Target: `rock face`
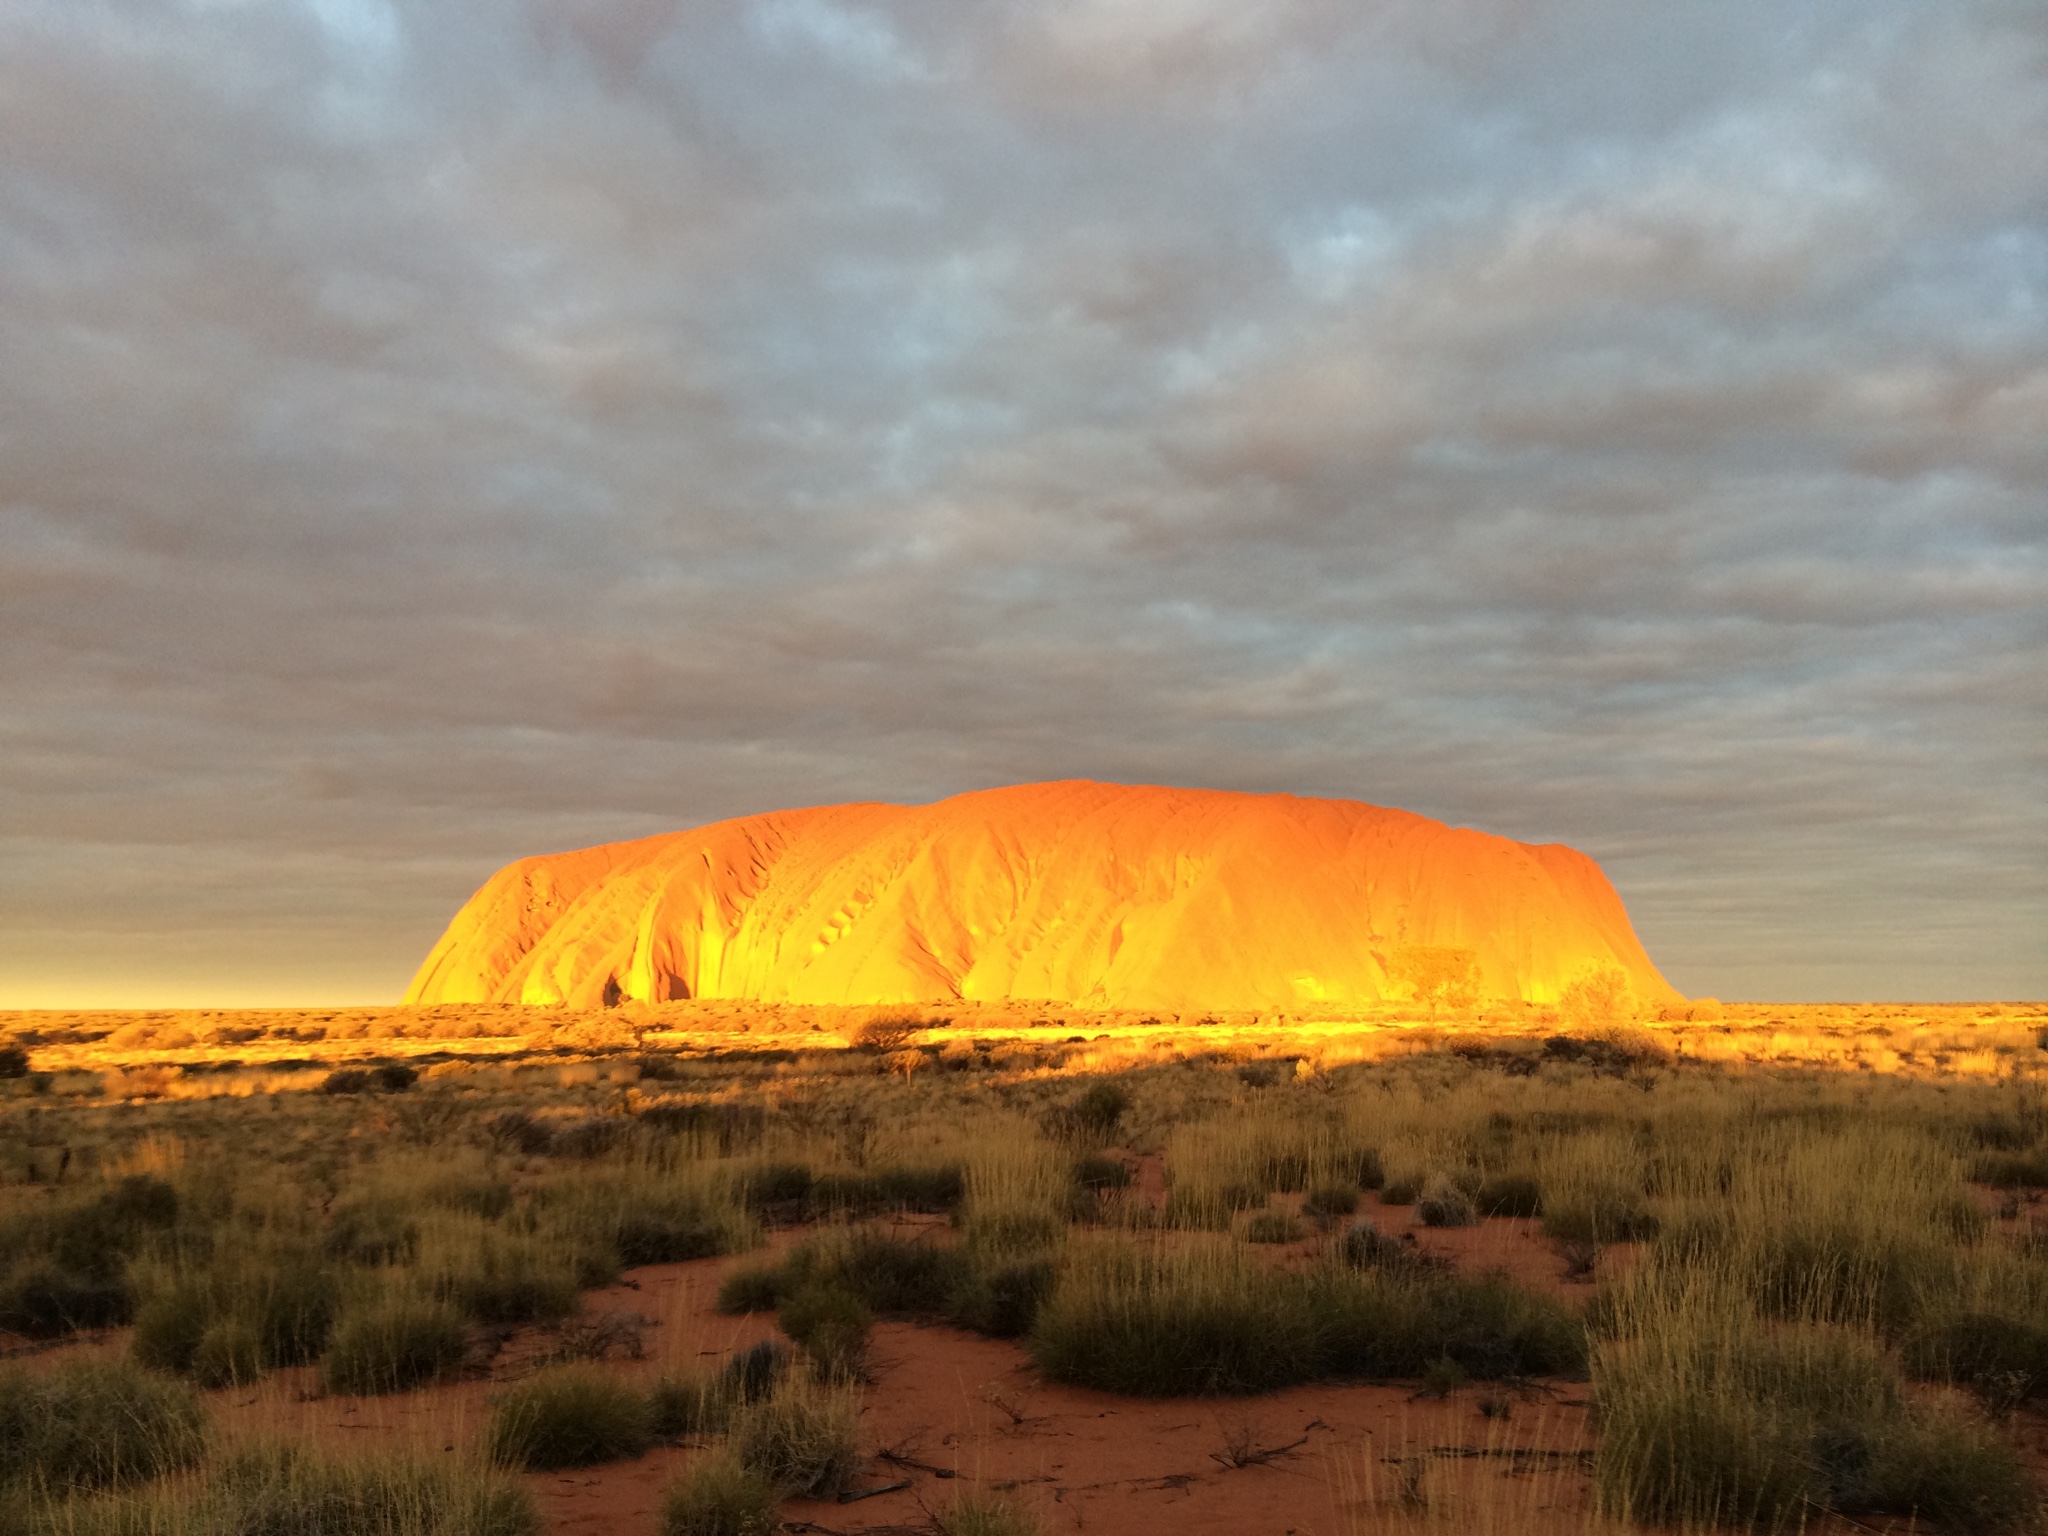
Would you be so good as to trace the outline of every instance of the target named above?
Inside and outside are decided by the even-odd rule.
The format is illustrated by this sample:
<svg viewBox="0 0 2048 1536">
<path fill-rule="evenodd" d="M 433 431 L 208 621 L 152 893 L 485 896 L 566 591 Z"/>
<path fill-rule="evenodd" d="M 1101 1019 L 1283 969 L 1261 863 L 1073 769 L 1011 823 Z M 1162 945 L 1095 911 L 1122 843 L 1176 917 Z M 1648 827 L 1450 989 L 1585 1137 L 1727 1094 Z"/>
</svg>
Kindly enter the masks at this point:
<svg viewBox="0 0 2048 1536">
<path fill-rule="evenodd" d="M 1108 1008 L 1291 1009 L 1405 996 L 1388 972 L 1404 946 L 1452 946 L 1476 952 L 1483 995 L 1547 1003 L 1589 966 L 1619 965 L 1646 1002 L 1678 1000 L 1638 943 L 1620 899 L 1592 859 L 1561 845 L 1530 845 L 1359 802 L 1068 781 L 986 790 L 919 807 L 857 804 L 770 813 L 646 839 L 520 860 L 499 871 L 459 912 L 413 979 L 407 1002 L 599 1005 L 621 999 L 725 998 L 802 1003 L 907 1003 L 952 1000 L 1037 999 Z"/>
</svg>

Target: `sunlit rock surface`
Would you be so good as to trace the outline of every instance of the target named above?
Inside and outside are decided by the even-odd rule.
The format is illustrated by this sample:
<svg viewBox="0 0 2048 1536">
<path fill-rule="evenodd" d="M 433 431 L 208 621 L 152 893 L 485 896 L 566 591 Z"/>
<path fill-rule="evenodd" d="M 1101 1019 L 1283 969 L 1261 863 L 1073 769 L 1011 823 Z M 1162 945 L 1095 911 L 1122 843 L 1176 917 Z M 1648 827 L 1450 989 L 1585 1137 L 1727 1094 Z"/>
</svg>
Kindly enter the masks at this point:
<svg viewBox="0 0 2048 1536">
<path fill-rule="evenodd" d="M 520 860 L 499 871 L 458 913 L 413 980 L 407 1002 L 595 1005 L 623 999 L 717 998 L 812 1003 L 1043 999 L 1107 1008 L 1308 1008 L 1404 996 L 1388 969 L 1403 946 L 1455 946 L 1476 952 L 1484 995 L 1545 1003 L 1590 966 L 1619 965 L 1645 1003 L 1677 999 L 1638 943 L 1620 899 L 1593 860 L 1563 845 L 1530 845 L 1359 802 L 1069 781 L 986 790 L 919 807 L 856 804 L 764 814 L 646 839 Z"/>
</svg>

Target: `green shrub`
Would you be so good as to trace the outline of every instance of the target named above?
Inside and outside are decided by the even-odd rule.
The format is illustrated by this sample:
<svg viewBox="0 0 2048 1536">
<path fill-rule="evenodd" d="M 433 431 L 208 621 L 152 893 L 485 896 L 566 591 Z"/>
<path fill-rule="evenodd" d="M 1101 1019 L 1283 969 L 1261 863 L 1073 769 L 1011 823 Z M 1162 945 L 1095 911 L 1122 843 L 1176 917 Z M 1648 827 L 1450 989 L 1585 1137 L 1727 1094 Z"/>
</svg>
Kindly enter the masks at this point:
<svg viewBox="0 0 2048 1536">
<path fill-rule="evenodd" d="M 222 1256 L 209 1268 L 178 1271 L 144 1270 L 131 1347 L 137 1360 L 151 1368 L 197 1374 L 205 1385 L 238 1384 L 253 1380 L 268 1368 L 306 1363 L 325 1349 L 339 1301 L 339 1281 L 330 1269 L 298 1253 Z"/>
<path fill-rule="evenodd" d="M 1319 1184 L 1308 1191 L 1302 1206 L 1303 1214 L 1320 1222 L 1332 1221 L 1339 1217 L 1353 1214 L 1358 1208 L 1361 1197 L 1360 1189 L 1355 1185 L 1347 1183 Z"/>
<path fill-rule="evenodd" d="M 1380 1194 L 1381 1203 L 1386 1206 L 1412 1206 L 1423 1189 L 1424 1175 L 1406 1175 L 1400 1179 L 1384 1181 Z"/>
<path fill-rule="evenodd" d="M 555 1320 L 569 1315 L 579 1306 L 582 1287 L 573 1250 L 544 1234 L 513 1231 L 478 1221 L 462 1224 L 460 1218 L 446 1217 L 425 1235 L 417 1268 L 435 1295 L 455 1305 L 466 1316 L 478 1322 L 508 1324 Z"/>
<path fill-rule="evenodd" d="M 1942 1529 L 1970 1533 L 2033 1529 L 2041 1508 L 2040 1493 L 2014 1447 L 1972 1418 L 1937 1406 L 1897 1419 L 1866 1441 L 1820 1438 L 1818 1460 L 1825 1469 L 1845 1465 L 1851 1470 L 1848 1478 L 1832 1478 L 1827 1500 L 1846 1514 L 1898 1515 Z"/>
<path fill-rule="evenodd" d="M 405 1452 L 332 1458 L 298 1446 L 272 1444 L 240 1452 L 219 1467 L 191 1502 L 137 1522 L 142 1531 L 210 1536 L 540 1536 L 541 1522 L 528 1494 L 505 1476 L 450 1457 Z"/>
<path fill-rule="evenodd" d="M 661 1536 L 767 1536 L 776 1529 L 777 1490 L 771 1481 L 730 1454 L 700 1458 L 689 1465 L 671 1485 L 665 1497 L 660 1526 Z"/>
<path fill-rule="evenodd" d="M 507 1182 L 481 1167 L 457 1162 L 447 1166 L 428 1166 L 403 1184 L 403 1198 L 410 1203 L 469 1214 L 487 1221 L 496 1221 L 511 1211 L 514 1203 L 513 1191 Z"/>
<path fill-rule="evenodd" d="M 1029 1342 L 1033 1360 L 1051 1378 L 1107 1392 L 1147 1397 L 1255 1393 L 1311 1379 L 1315 1372 L 1314 1321 L 1288 1278 L 1224 1255 L 1121 1248 L 1080 1255 L 1039 1311 Z"/>
<path fill-rule="evenodd" d="M 777 1340 L 763 1340 L 733 1355 L 721 1372 L 721 1384 L 735 1403 L 753 1402 L 767 1396 L 791 1367 L 793 1358 L 790 1351 Z"/>
<path fill-rule="evenodd" d="M 747 1249 L 759 1243 L 758 1225 L 750 1215 L 721 1192 L 642 1170 L 597 1177 L 582 1175 L 553 1181 L 536 1194 L 536 1203 L 547 1229 L 607 1248 L 623 1267 L 694 1260 Z"/>
<path fill-rule="evenodd" d="M 723 1378 L 694 1373 L 686 1376 L 663 1376 L 657 1380 L 649 1392 L 650 1428 L 655 1439 L 671 1444 L 693 1434 L 723 1432 L 728 1425 L 735 1398 Z"/>
<path fill-rule="evenodd" d="M 213 1298 L 203 1276 L 181 1275 L 153 1283 L 137 1309 L 130 1347 L 137 1361 L 150 1368 L 179 1373 L 190 1372 L 199 1345 L 214 1317 Z"/>
<path fill-rule="evenodd" d="M 749 1206 L 757 1209 L 764 1206 L 796 1204 L 800 1206 L 808 1200 L 814 1180 L 812 1172 L 806 1165 L 788 1163 L 770 1163 L 755 1166 L 742 1177 L 740 1188 L 741 1199 Z"/>
<path fill-rule="evenodd" d="M 1540 1186 L 1536 1180 L 1526 1175 L 1503 1175 L 1489 1179 L 1481 1185 L 1474 1202 L 1480 1215 L 1491 1217 L 1531 1218 L 1542 1214 L 1542 1198 Z"/>
<path fill-rule="evenodd" d="M 1457 1185 L 1444 1176 L 1437 1176 L 1429 1181 L 1415 1201 L 1416 1216 L 1425 1226 L 1439 1228 L 1463 1227 L 1473 1225 L 1478 1217 L 1471 1201 Z"/>
<path fill-rule="evenodd" d="M 1768 1317 L 1871 1323 L 1894 1337 L 1910 1328 L 1926 1311 L 1928 1300 L 1953 1287 L 1955 1274 L 1954 1239 L 1904 1220 L 1867 1227 L 1848 1216 L 1823 1210 L 1800 1213 L 1764 1228 L 1729 1212 L 1697 1212 L 1680 1218 L 1658 1235 L 1655 1252 L 1658 1262 L 1682 1270 L 1727 1276 Z"/>
<path fill-rule="evenodd" d="M 1261 1211 L 1252 1216 L 1243 1229 L 1245 1241 L 1255 1244 L 1286 1244 L 1298 1241 L 1305 1235 L 1305 1228 L 1297 1218 L 1283 1211 Z"/>
<path fill-rule="evenodd" d="M 408 1262 L 417 1250 L 420 1234 L 419 1223 L 402 1203 L 388 1196 L 358 1198 L 338 1203 L 333 1209 L 326 1237 L 326 1251 L 332 1256 L 360 1264 L 378 1265 Z"/>
<path fill-rule="evenodd" d="M 174 1186 L 148 1175 L 131 1175 L 90 1195 L 74 1196 L 0 1223 L 0 1252 L 14 1258 L 0 1290 L 0 1328 L 37 1338 L 57 1337 L 80 1329 L 106 1327 L 128 1321 L 135 1301 L 125 1275 L 130 1262 L 152 1238 L 170 1229 L 178 1219 L 180 1202 Z"/>
<path fill-rule="evenodd" d="M 782 1493 L 817 1498 L 835 1493 L 849 1481 L 858 1464 L 857 1432 L 859 1404 L 857 1389 L 845 1385 L 812 1383 L 797 1373 L 785 1373 L 766 1398 L 734 1410 L 728 1442 L 737 1460 Z"/>
<path fill-rule="evenodd" d="M 1337 1257 L 1342 1264 L 1354 1269 L 1408 1272 L 1427 1262 L 1404 1243 L 1381 1232 L 1371 1219 L 1360 1219 L 1349 1226 L 1337 1248 Z"/>
<path fill-rule="evenodd" d="M 197 1342 L 190 1363 L 191 1373 L 200 1386 L 212 1388 L 242 1385 L 256 1381 L 264 1373 L 265 1361 L 262 1339 L 254 1324 L 239 1318 L 223 1317 L 210 1324 Z"/>
<path fill-rule="evenodd" d="M 1226 1252 L 1150 1252 L 1124 1248 L 1082 1256 L 1042 1309 L 1030 1340 L 1033 1357 L 1047 1376 L 1096 1389 L 1139 1396 L 1244 1394 L 1330 1377 L 1415 1377 L 1446 1357 L 1477 1379 L 1580 1373 L 1586 1360 L 1585 1328 L 1568 1308 L 1493 1277 L 1472 1280 L 1411 1266 L 1355 1270 L 1335 1265 L 1307 1274 L 1283 1273 Z"/>
<path fill-rule="evenodd" d="M 391 1062 L 383 1064 L 373 1069 L 372 1076 L 375 1086 L 382 1091 L 389 1093 L 400 1093 L 410 1090 L 419 1080 L 419 1071 L 406 1063 Z"/>
<path fill-rule="evenodd" d="M 1781 1325 L 1767 1330 L 1719 1318 L 1683 1301 L 1665 1301 L 1661 1311 L 1653 1309 L 1632 1319 L 1646 1334 L 1603 1344 L 1593 1366 L 1603 1433 L 1595 1466 L 1603 1502 L 1611 1512 L 1636 1521 L 1791 1527 L 1819 1508 L 1859 1515 L 1902 1516 L 1940 1528 L 1976 1533 L 2015 1529 L 2028 1525 L 2039 1504 L 2015 1450 L 1981 1423 L 1937 1406 L 1913 1404 L 1875 1341 L 1850 1329 L 1814 1324 Z"/>
<path fill-rule="evenodd" d="M 735 1268 L 722 1280 L 715 1303 L 721 1313 L 731 1315 L 771 1310 L 779 1306 L 782 1296 L 783 1270 L 780 1263 L 754 1263 Z"/>
<path fill-rule="evenodd" d="M 276 1257 L 242 1272 L 232 1305 L 246 1316 L 257 1335 L 264 1366 L 292 1366 L 310 1362 L 326 1349 L 341 1302 L 340 1281 L 333 1269 L 302 1253 Z"/>
<path fill-rule="evenodd" d="M 1089 1133 L 1099 1136 L 1108 1136 L 1114 1132 L 1132 1104 L 1129 1094 L 1121 1084 L 1106 1079 L 1092 1084 L 1075 1098 L 1071 1106 L 1071 1115 L 1074 1123 Z"/>
<path fill-rule="evenodd" d="M 1945 1380 L 1969 1388 L 1994 1409 L 2007 1409 L 2048 1390 L 2048 1329 L 2032 1321 L 1984 1313 L 1964 1313 L 1921 1325 L 1906 1341 L 1905 1358 L 1911 1372 L 1922 1379 Z"/>
<path fill-rule="evenodd" d="M 932 1213 L 948 1212 L 959 1204 L 965 1192 L 965 1170 L 957 1164 L 931 1166 L 883 1168 L 860 1174 L 830 1174 L 817 1177 L 810 1188 L 808 1202 L 812 1215 L 862 1216 L 892 1210 Z"/>
<path fill-rule="evenodd" d="M 1658 1236 L 1662 1226 L 1657 1216 L 1648 1209 L 1641 1196 L 1628 1191 L 1614 1190 L 1544 1208 L 1542 1229 L 1547 1236 L 1559 1242 L 1582 1242 L 1602 1244 L 1646 1241 Z"/>
<path fill-rule="evenodd" d="M 1058 1246 L 1065 1234 L 1068 1222 L 1059 1214 L 1036 1204 L 1022 1203 L 993 1206 L 977 1203 L 962 1223 L 964 1245 L 975 1259 L 984 1260 L 1041 1252 Z"/>
<path fill-rule="evenodd" d="M 640 1112 L 639 1123 L 656 1132 L 685 1140 L 692 1155 L 729 1157 L 761 1143 L 767 1122 L 766 1110 L 759 1103 L 705 1102 L 658 1103 Z M 642 1080 L 679 1080 L 685 1075 L 679 1058 L 652 1053 L 640 1059 Z"/>
<path fill-rule="evenodd" d="M 350 1068 L 336 1070 L 327 1074 L 320 1085 L 320 1092 L 330 1095 L 357 1095 L 369 1091 L 372 1079 L 368 1071 Z"/>
<path fill-rule="evenodd" d="M 1224 1231 L 1229 1229 L 1237 1213 L 1260 1208 L 1266 1203 L 1267 1191 L 1251 1183 L 1205 1183 L 1180 1184 L 1169 1190 L 1163 1214 L 1165 1225 L 1189 1230 Z"/>
<path fill-rule="evenodd" d="M 852 1227 L 823 1234 L 789 1253 L 778 1284 L 785 1290 L 814 1283 L 846 1291 L 879 1315 L 939 1314 L 967 1271 L 969 1260 L 963 1253 L 870 1227 Z"/>
<path fill-rule="evenodd" d="M 461 1316 L 445 1303 L 404 1291 L 377 1297 L 342 1312 L 324 1363 L 324 1378 L 331 1391 L 364 1395 L 408 1390 L 440 1377 L 460 1364 L 466 1354 L 466 1338 Z"/>
<path fill-rule="evenodd" d="M 1098 1154 L 1091 1154 L 1076 1161 L 1073 1172 L 1074 1182 L 1085 1190 L 1094 1191 L 1127 1187 L 1131 1181 L 1130 1169 L 1118 1159 Z"/>
<path fill-rule="evenodd" d="M 1414 1378 L 1446 1359 L 1475 1380 L 1498 1380 L 1524 1376 L 1581 1376 L 1587 1367 L 1587 1342 L 1584 1324 L 1569 1307 L 1492 1275 L 1475 1278 L 1413 1267 L 1402 1270 L 1327 1269 L 1302 1279 L 1317 1344 L 1315 1374 L 1327 1377 Z"/>
<path fill-rule="evenodd" d="M 2008 1151 L 1989 1153 L 1979 1157 L 1973 1162 L 1969 1176 L 1972 1181 L 2003 1189 L 2048 1187 L 2048 1147 L 2037 1147 L 2022 1151 Z"/>
<path fill-rule="evenodd" d="M 812 1360 L 827 1379 L 857 1379 L 863 1372 L 868 1333 L 873 1321 L 872 1313 L 857 1294 L 843 1287 L 814 1281 L 801 1286 L 779 1307 L 778 1325 Z"/>
<path fill-rule="evenodd" d="M 52 1489 L 105 1487 L 145 1480 L 196 1462 L 204 1446 L 205 1424 L 198 1402 L 188 1387 L 152 1374 L 125 1360 L 86 1360 L 59 1366 L 45 1375 L 33 1376 L 17 1367 L 0 1370 L 0 1483 L 19 1477 Z"/>
<path fill-rule="evenodd" d="M 951 1321 L 994 1337 L 1016 1337 L 1029 1333 L 1043 1304 L 1055 1286 L 1058 1270 L 1051 1260 L 1040 1256 L 978 1267 L 956 1287 L 947 1304 L 946 1314 Z"/>
<path fill-rule="evenodd" d="M 654 1440 L 655 1412 L 649 1400 L 597 1365 L 577 1364 L 549 1368 L 505 1391 L 495 1402 L 485 1444 L 490 1458 L 501 1464 L 526 1470 L 551 1470 L 630 1458 L 643 1453 Z"/>
<path fill-rule="evenodd" d="M 91 1276 L 74 1273 L 46 1259 L 31 1259 L 17 1265 L 0 1286 L 0 1328 L 36 1339 L 51 1339 L 81 1330 L 111 1327 L 128 1321 L 133 1311 L 133 1294 L 125 1278 L 117 1276 Z"/>
</svg>

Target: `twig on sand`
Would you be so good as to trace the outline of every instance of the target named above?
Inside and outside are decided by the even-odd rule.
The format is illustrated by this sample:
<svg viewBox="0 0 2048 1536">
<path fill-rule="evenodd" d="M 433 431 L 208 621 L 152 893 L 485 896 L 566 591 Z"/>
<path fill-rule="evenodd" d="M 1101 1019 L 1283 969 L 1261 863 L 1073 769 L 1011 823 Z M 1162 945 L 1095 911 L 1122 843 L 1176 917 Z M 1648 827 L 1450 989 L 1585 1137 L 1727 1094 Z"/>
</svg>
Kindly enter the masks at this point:
<svg viewBox="0 0 2048 1536">
<path fill-rule="evenodd" d="M 1248 1426 L 1241 1430 L 1227 1433 L 1224 1450 L 1210 1453 L 1210 1459 L 1231 1470 L 1267 1464 L 1294 1451 L 1306 1443 L 1309 1437 L 1305 1434 L 1296 1440 L 1283 1445 L 1263 1448 L 1256 1446 L 1254 1433 Z"/>
<path fill-rule="evenodd" d="M 923 1472 L 941 1479 L 955 1479 L 959 1475 L 956 1470 L 937 1466 L 918 1460 L 899 1449 L 886 1449 L 876 1453 L 876 1459 L 892 1465 Z"/>
<path fill-rule="evenodd" d="M 843 1505 L 850 1504 L 872 1497 L 911 1488 L 913 1485 L 911 1479 L 903 1479 L 898 1481 L 868 1488 L 843 1490 L 837 1496 L 837 1502 Z"/>
</svg>

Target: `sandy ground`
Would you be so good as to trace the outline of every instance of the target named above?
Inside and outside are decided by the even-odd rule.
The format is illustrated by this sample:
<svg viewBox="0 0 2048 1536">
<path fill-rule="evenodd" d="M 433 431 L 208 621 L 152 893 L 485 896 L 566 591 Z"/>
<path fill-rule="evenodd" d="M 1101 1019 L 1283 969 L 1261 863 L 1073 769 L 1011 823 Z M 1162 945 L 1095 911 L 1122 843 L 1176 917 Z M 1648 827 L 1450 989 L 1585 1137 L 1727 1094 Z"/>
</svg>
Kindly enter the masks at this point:
<svg viewBox="0 0 2048 1536">
<path fill-rule="evenodd" d="M 1046 1530 L 1178 1535 L 1369 1531 L 1423 1497 L 1465 1505 L 1484 1498 L 1486 1480 L 1500 1481 L 1525 1530 L 1580 1529 L 1590 1440 L 1584 1383 L 1534 1383 L 1515 1393 L 1472 1387 L 1444 1399 L 1420 1399 L 1405 1387 L 1317 1385 L 1246 1399 L 1129 1400 L 1044 1382 L 1021 1346 L 939 1326 L 883 1322 L 874 1331 L 861 1437 L 868 1458 L 857 1489 L 908 1484 L 849 1504 L 792 1502 L 783 1514 L 799 1531 L 876 1532 L 922 1527 L 965 1485 L 997 1490 L 1036 1510 Z M 463 1381 L 389 1399 L 314 1396 L 310 1371 L 281 1372 L 255 1389 L 213 1395 L 224 1436 L 302 1435 L 317 1440 L 462 1446 L 482 1431 L 493 1391 L 528 1368 L 535 1339 L 514 1339 L 487 1380 Z M 713 1306 L 720 1274 L 738 1259 L 649 1267 L 630 1274 L 628 1285 L 590 1294 L 586 1311 L 644 1318 L 648 1359 L 618 1368 L 651 1375 L 666 1367 L 715 1367 L 736 1350 L 774 1333 L 772 1316 L 721 1317 Z M 633 1461 L 527 1478 L 554 1536 L 654 1533 L 664 1487 L 699 1447 L 661 1448 Z M 1476 1253 L 1491 1244 L 1511 1254 L 1539 1248 L 1521 1231 L 1451 1233 Z"/>
<path fill-rule="evenodd" d="M 1435 1399 L 1401 1386 L 1319 1384 L 1244 1399 L 1125 1399 L 1045 1382 L 1021 1346 L 941 1326 L 891 1322 L 875 1327 L 862 1424 L 863 1466 L 854 1490 L 888 1489 L 848 1503 L 795 1501 L 783 1507 L 784 1531 L 845 1535 L 926 1532 L 963 1487 L 997 1491 L 1035 1511 L 1045 1532 L 1095 1532 L 1134 1536 L 1347 1536 L 1397 1532 L 1550 1533 L 1609 1531 L 1590 1512 L 1590 1451 L 1596 1440 L 1585 1382 L 1534 1381 L 1509 1389 L 1481 1383 Z M 311 1368 L 277 1372 L 255 1387 L 208 1394 L 221 1438 L 301 1437 L 331 1445 L 407 1444 L 460 1452 L 483 1432 L 493 1394 L 532 1369 L 553 1336 L 533 1331 L 509 1339 L 483 1374 L 397 1397 L 322 1396 Z M 775 1333 L 772 1314 L 724 1317 L 714 1309 L 719 1279 L 749 1255 L 637 1269 L 619 1286 L 587 1294 L 584 1316 L 622 1319 L 644 1344 L 642 1359 L 614 1358 L 620 1372 L 650 1377 L 668 1369 L 714 1369 L 734 1352 Z M 705 1444 L 660 1448 L 632 1461 L 526 1477 L 552 1536 L 655 1536 L 664 1487 Z M 1361 1213 L 1470 1273 L 1499 1267 L 1520 1281 L 1573 1299 L 1586 1296 L 1531 1221 L 1495 1220 L 1448 1232 L 1414 1226 L 1411 1209 L 1367 1201 Z M 2011 1427 L 2039 1465 L 2048 1467 L 2048 1416 L 2022 1413 Z M 38 1367 L 82 1350 L 124 1351 L 125 1330 L 29 1356 Z M 1815 1533 L 1906 1529 L 1905 1524 L 1825 1522 Z M 1267 1251 L 1279 1265 L 1305 1260 L 1308 1244 Z M 902 1223 L 940 1238 L 940 1217 Z M 1629 1263 L 1629 1251 L 1609 1249 L 1602 1265 Z M 801 1241 L 802 1231 L 782 1231 L 775 1246 Z"/>
</svg>

